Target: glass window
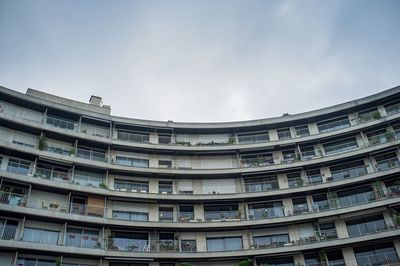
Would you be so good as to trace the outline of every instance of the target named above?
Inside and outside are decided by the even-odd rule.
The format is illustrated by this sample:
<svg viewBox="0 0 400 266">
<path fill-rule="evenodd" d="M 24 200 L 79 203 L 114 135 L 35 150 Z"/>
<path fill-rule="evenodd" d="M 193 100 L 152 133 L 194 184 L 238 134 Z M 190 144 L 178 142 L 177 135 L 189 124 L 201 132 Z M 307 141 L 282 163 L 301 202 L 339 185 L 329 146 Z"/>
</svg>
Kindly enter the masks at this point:
<svg viewBox="0 0 400 266">
<path fill-rule="evenodd" d="M 382 215 L 373 215 L 375 216 L 363 217 L 356 219 L 346 221 L 347 231 L 348 229 L 349 236 L 357 236 L 366 234 L 373 233 L 384 230 L 387 228 L 384 220 Z"/>
<path fill-rule="evenodd" d="M 173 207 L 159 207 L 159 221 L 173 222 Z"/>
<path fill-rule="evenodd" d="M 217 205 L 213 206 L 204 206 L 204 209 L 205 219 L 209 221 L 215 220 L 232 219 L 237 219 L 239 218 L 238 205 Z"/>
<path fill-rule="evenodd" d="M 270 140 L 269 135 L 267 130 L 266 132 L 262 132 L 246 133 L 242 133 L 238 134 L 238 140 L 240 144 L 247 144 L 260 143 L 269 142 Z"/>
<path fill-rule="evenodd" d="M 273 258 L 261 259 L 258 261 L 257 262 L 258 264 L 256 265 L 260 265 L 277 266 L 292 266 L 296 265 L 294 263 L 293 257 L 289 256 L 285 256 L 287 257 Z"/>
<path fill-rule="evenodd" d="M 120 156 L 116 156 L 116 164 L 128 166 L 137 167 L 141 167 L 148 168 L 149 166 L 149 161 L 148 159 L 134 158 Z"/>
<path fill-rule="evenodd" d="M 379 245 L 373 246 L 367 246 L 356 248 L 354 248 L 354 251 L 358 265 L 395 265 L 400 262 L 396 251 L 392 243 L 380 243 Z"/>
<path fill-rule="evenodd" d="M 352 138 L 350 139 L 338 141 L 332 143 L 324 144 L 323 145 L 326 155 L 329 155 L 338 153 L 345 152 L 358 148 L 358 146 L 357 142 L 355 138 Z"/>
<path fill-rule="evenodd" d="M 273 202 L 266 202 L 249 204 L 249 218 L 252 219 L 263 219 L 267 218 L 280 217 L 284 216 L 284 211 L 283 206 L 281 201 L 277 201 Z"/>
<path fill-rule="evenodd" d="M 295 127 L 296 137 L 302 137 L 309 136 L 310 134 L 309 129 L 307 125 L 303 125 L 305 126 L 299 126 Z"/>
<path fill-rule="evenodd" d="M 117 211 L 113 210 L 113 218 L 115 219 L 122 220 L 141 221 L 148 221 L 148 213 L 140 212 L 135 212 L 121 211 Z"/>
<path fill-rule="evenodd" d="M 291 133 L 289 128 L 286 128 L 282 129 L 278 129 L 277 131 L 278 135 L 278 139 L 280 140 L 284 140 L 291 139 Z"/>
<path fill-rule="evenodd" d="M 29 173 L 30 165 L 31 163 L 28 161 L 16 159 L 9 159 L 7 167 L 7 171 L 13 173 L 21 175 L 26 175 Z"/>
<path fill-rule="evenodd" d="M 148 193 L 149 191 L 149 186 L 148 182 L 140 181 L 129 181 L 119 180 L 115 180 L 114 185 L 115 190 L 121 191 L 132 192 L 137 192 Z"/>
<path fill-rule="evenodd" d="M 316 184 L 321 183 L 323 182 L 322 177 L 320 170 L 321 169 L 309 169 L 311 170 L 307 170 L 306 173 L 309 185 L 310 184 Z"/>
<path fill-rule="evenodd" d="M 287 243 L 289 243 L 289 238 L 288 234 L 280 234 L 278 235 L 263 236 L 255 237 L 253 238 L 255 247 L 258 248 L 268 247 L 273 246 L 282 246 Z"/>
<path fill-rule="evenodd" d="M 148 143 L 149 141 L 149 133 L 139 132 L 134 132 L 124 131 L 118 130 L 117 135 L 117 139 L 119 140 L 133 142 L 141 142 Z"/>
<path fill-rule="evenodd" d="M 207 251 L 224 251 L 241 250 L 242 248 L 242 238 L 240 237 L 228 237 L 224 238 L 207 238 Z"/>
<path fill-rule="evenodd" d="M 279 184 L 276 176 L 257 176 L 253 177 L 245 177 L 245 180 L 244 178 L 246 192 L 255 192 L 271 190 L 279 188 Z"/>
<path fill-rule="evenodd" d="M 320 133 L 323 133 L 337 130 L 345 128 L 350 127 L 350 122 L 348 119 L 348 117 L 344 117 L 342 118 L 337 118 L 330 120 L 317 123 L 318 128 Z"/>
<path fill-rule="evenodd" d="M 306 197 L 301 197 L 297 198 L 293 198 L 292 200 L 293 204 L 293 214 L 296 215 L 306 213 L 308 213 L 308 206 Z"/>
<path fill-rule="evenodd" d="M 303 179 L 301 177 L 300 173 L 289 173 L 291 174 L 287 174 L 287 178 L 289 187 L 291 188 L 295 187 L 299 187 L 303 186 Z"/>
<path fill-rule="evenodd" d="M 173 188 L 172 181 L 159 181 L 159 193 L 164 194 L 172 194 L 173 190 Z"/>
<path fill-rule="evenodd" d="M 23 239 L 21 240 L 28 242 L 33 242 L 45 244 L 50 244 L 57 245 L 58 241 L 59 233 L 60 232 L 41 229 L 27 228 L 24 229 Z"/>
<path fill-rule="evenodd" d="M 367 170 L 363 161 L 356 161 L 358 162 L 354 162 L 330 167 L 330 170 L 332 177 L 327 179 L 329 181 L 335 180 L 334 181 L 343 179 L 348 178 L 355 177 L 367 174 Z"/>
<path fill-rule="evenodd" d="M 375 159 L 377 163 L 376 168 L 380 171 L 381 171 L 397 167 L 399 166 L 399 161 L 395 152 L 390 152 L 392 153 L 382 154 L 384 155 L 375 156 Z"/>
</svg>

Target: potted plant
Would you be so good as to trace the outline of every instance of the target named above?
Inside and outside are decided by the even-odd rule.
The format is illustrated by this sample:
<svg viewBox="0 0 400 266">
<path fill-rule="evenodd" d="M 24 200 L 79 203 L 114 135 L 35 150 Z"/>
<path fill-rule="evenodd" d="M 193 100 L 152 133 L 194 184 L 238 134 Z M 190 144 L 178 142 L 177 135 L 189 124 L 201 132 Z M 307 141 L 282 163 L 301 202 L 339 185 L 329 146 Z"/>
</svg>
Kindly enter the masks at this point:
<svg viewBox="0 0 400 266">
<path fill-rule="evenodd" d="M 232 134 L 229 136 L 228 143 L 229 145 L 233 145 L 236 144 L 236 139 L 234 134 Z"/>
<path fill-rule="evenodd" d="M 379 181 L 375 181 L 372 185 L 374 192 L 375 196 L 376 197 L 372 196 L 371 200 L 373 200 L 377 198 L 377 199 L 381 198 L 384 193 L 383 190 L 382 185 Z"/>
<path fill-rule="evenodd" d="M 182 262 L 182 264 L 181 262 L 179 266 L 191 266 L 191 264 L 187 262 Z"/>
<path fill-rule="evenodd" d="M 325 250 L 323 249 L 319 251 L 319 257 L 321 264 L 322 265 L 326 265 L 327 258 L 327 254 Z"/>
<path fill-rule="evenodd" d="M 102 182 L 102 183 L 99 184 L 99 188 L 104 189 L 108 189 L 108 186 L 106 184 Z"/>
<path fill-rule="evenodd" d="M 74 147 L 72 147 L 69 152 L 70 157 L 71 156 L 75 156 L 76 152 L 76 148 Z"/>
<path fill-rule="evenodd" d="M 381 118 L 381 113 L 380 115 L 379 111 L 374 111 L 374 113 L 373 111 L 371 115 L 372 117 L 372 118 L 376 120 Z"/>
<path fill-rule="evenodd" d="M 44 134 L 41 134 L 39 138 L 38 149 L 41 150 L 45 150 L 47 147 L 47 140 Z"/>
<path fill-rule="evenodd" d="M 252 265 L 252 260 L 250 259 L 245 259 L 247 260 L 243 260 L 238 263 L 237 266 L 248 266 Z"/>
</svg>

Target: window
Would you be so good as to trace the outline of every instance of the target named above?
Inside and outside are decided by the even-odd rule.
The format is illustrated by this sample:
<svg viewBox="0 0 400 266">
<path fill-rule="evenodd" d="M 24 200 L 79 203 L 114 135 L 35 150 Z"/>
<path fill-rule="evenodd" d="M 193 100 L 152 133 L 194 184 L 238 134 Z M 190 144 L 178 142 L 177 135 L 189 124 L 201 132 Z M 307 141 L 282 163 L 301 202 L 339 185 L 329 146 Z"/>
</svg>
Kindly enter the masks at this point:
<svg viewBox="0 0 400 266">
<path fill-rule="evenodd" d="M 119 211 L 114 210 L 113 211 L 113 218 L 116 219 L 121 220 L 140 221 L 148 221 L 148 213 L 140 212 Z"/>
<path fill-rule="evenodd" d="M 316 154 L 313 146 L 305 146 L 307 147 L 302 147 L 300 148 L 301 152 L 301 156 L 302 160 L 309 160 L 314 158 L 315 156 L 316 158 Z"/>
<path fill-rule="evenodd" d="M 241 144 L 247 144 L 260 143 L 269 142 L 270 140 L 269 135 L 267 130 L 266 132 L 262 132 L 246 133 L 242 133 L 238 134 L 238 142 Z"/>
<path fill-rule="evenodd" d="M 395 152 L 390 152 L 392 153 L 385 154 L 383 155 L 375 156 L 375 159 L 377 163 L 376 168 L 380 171 L 386 170 L 400 166 L 399 165 L 399 161 Z"/>
<path fill-rule="evenodd" d="M 260 167 L 274 164 L 273 158 L 271 153 L 265 153 L 263 154 L 258 154 L 242 155 L 241 158 L 241 167 Z"/>
<path fill-rule="evenodd" d="M 173 207 L 159 207 L 159 221 L 168 222 L 172 222 L 173 220 Z"/>
<path fill-rule="evenodd" d="M 159 193 L 164 194 L 172 194 L 173 190 L 172 181 L 159 181 Z"/>
<path fill-rule="evenodd" d="M 342 118 L 337 118 L 330 120 L 317 123 L 318 128 L 320 133 L 330 132 L 333 131 L 345 128 L 350 127 L 350 123 L 347 116 Z"/>
<path fill-rule="evenodd" d="M 196 244 L 196 240 L 186 240 L 182 239 L 181 242 L 181 251 L 184 252 L 196 252 L 197 250 Z"/>
<path fill-rule="evenodd" d="M 75 122 L 67 119 L 54 116 L 48 115 L 46 119 L 46 124 L 50 125 L 54 127 L 57 127 L 70 130 L 75 130 Z"/>
<path fill-rule="evenodd" d="M 97 173 L 89 172 L 78 170 L 77 169 L 74 173 L 73 182 L 78 185 L 90 187 L 99 187 L 101 183 L 104 183 L 104 175 L 102 174 Z"/>
<path fill-rule="evenodd" d="M 303 125 L 305 126 L 299 126 L 295 127 L 296 137 L 302 137 L 309 136 L 310 134 L 309 129 L 307 125 Z"/>
<path fill-rule="evenodd" d="M 338 199 L 341 207 L 347 207 L 365 203 L 376 200 L 376 196 L 371 186 L 364 186 L 366 187 L 361 187 L 344 191 L 341 191 L 337 192 Z"/>
<path fill-rule="evenodd" d="M 280 217 L 284 216 L 284 211 L 283 206 L 281 201 L 277 201 L 273 202 L 266 202 L 249 204 L 249 218 L 252 219 L 262 219 L 276 217 Z"/>
<path fill-rule="evenodd" d="M 298 198 L 294 198 L 292 199 L 293 205 L 293 214 L 296 215 L 302 214 L 304 213 L 308 213 L 308 206 L 306 197 L 300 197 Z"/>
<path fill-rule="evenodd" d="M 331 175 L 332 177 L 327 179 L 330 181 L 334 180 L 334 181 L 343 179 L 355 177 L 367 174 L 367 171 L 365 165 L 363 161 L 356 161 L 358 162 L 354 162 L 330 167 Z"/>
<path fill-rule="evenodd" d="M 354 248 L 354 251 L 358 265 L 396 265 L 400 262 L 396 251 L 392 243 L 380 243 L 379 245 L 371 246 L 367 246 L 356 248 Z"/>
<path fill-rule="evenodd" d="M 244 179 L 246 192 L 253 192 L 266 191 L 270 190 L 277 189 L 279 188 L 279 184 L 276 176 L 258 176 L 256 177 L 247 177 Z"/>
<path fill-rule="evenodd" d="M 149 161 L 148 159 L 134 158 L 124 157 L 120 156 L 116 156 L 116 164 L 122 165 L 135 167 L 139 167 L 148 168 L 149 166 Z"/>
<path fill-rule="evenodd" d="M 330 205 L 326 194 L 321 194 L 317 195 L 314 195 L 312 196 L 313 200 L 313 207 L 314 211 L 321 211 L 330 209 Z"/>
<path fill-rule="evenodd" d="M 261 236 L 255 237 L 253 238 L 254 244 L 256 248 L 261 248 L 273 246 L 282 246 L 287 243 L 289 243 L 289 238 L 288 234 L 278 234 L 280 235 Z"/>
<path fill-rule="evenodd" d="M 65 240 L 65 245 L 68 246 L 87 248 L 101 248 L 101 241 L 99 237 L 99 231 L 93 230 L 84 229 L 72 228 L 67 228 Z"/>
<path fill-rule="evenodd" d="M 376 119 L 380 119 L 381 117 L 380 112 L 376 109 L 378 108 L 374 108 L 372 109 L 367 110 L 359 112 L 358 113 L 358 117 L 360 122 L 367 122 Z"/>
<path fill-rule="evenodd" d="M 207 238 L 207 251 L 211 252 L 214 251 L 224 251 L 241 250 L 242 248 L 242 238 L 240 237 L 226 237 L 222 238 Z"/>
<path fill-rule="evenodd" d="M 113 241 L 109 241 L 107 249 L 111 250 L 130 251 L 144 251 L 148 250 L 149 235 L 146 233 L 132 232 L 134 233 L 128 232 L 113 232 L 114 238 L 113 236 Z"/>
<path fill-rule="evenodd" d="M 159 160 L 159 168 L 168 168 L 168 169 L 172 168 L 172 161 L 168 160 Z"/>
<path fill-rule="evenodd" d="M 350 151 L 355 149 L 359 147 L 355 138 L 350 138 L 352 139 L 343 140 L 330 143 L 326 144 L 323 144 L 326 155 L 328 155 L 340 153 Z"/>
<path fill-rule="evenodd" d="M 47 244 L 57 245 L 59 236 L 59 232 L 42 229 L 26 228 L 24 230 L 23 239 L 21 240 L 28 242 L 34 242 L 38 243 Z"/>
<path fill-rule="evenodd" d="M 204 206 L 204 209 L 205 219 L 209 221 L 215 220 L 232 219 L 236 219 L 240 218 L 239 216 L 238 209 L 238 205 L 217 205 L 213 206 Z"/>
<path fill-rule="evenodd" d="M 186 222 L 194 219 L 194 207 L 192 206 L 179 206 L 179 212 L 178 217 L 179 221 L 184 222 Z"/>
<path fill-rule="evenodd" d="M 289 188 L 298 187 L 304 186 L 303 185 L 303 179 L 301 177 L 300 173 L 291 173 L 287 174 L 287 177 Z"/>
<path fill-rule="evenodd" d="M 159 132 L 158 137 L 158 143 L 161 144 L 170 144 L 171 142 L 171 140 L 172 136 L 170 135 L 160 134 Z"/>
<path fill-rule="evenodd" d="M 76 153 L 77 157 L 85 159 L 103 162 L 105 162 L 107 161 L 106 156 L 106 152 L 102 150 L 95 149 L 88 147 L 90 148 L 84 147 L 86 148 L 80 147 L 79 146 Z"/>
<path fill-rule="evenodd" d="M 291 139 L 291 133 L 289 128 L 286 128 L 282 129 L 278 129 L 277 131 L 278 135 L 278 139 L 280 140 L 284 140 Z"/>
<path fill-rule="evenodd" d="M 373 233 L 384 230 L 386 230 L 386 225 L 382 215 L 373 215 L 375 216 L 364 217 L 356 219 L 346 221 L 347 231 L 348 229 L 349 236 L 356 236 Z"/>
<path fill-rule="evenodd" d="M 28 161 L 16 159 L 9 159 L 7 167 L 7 171 L 13 173 L 21 175 L 26 175 L 29 173 L 30 167 L 30 162 Z"/>
<path fill-rule="evenodd" d="M 131 181 L 115 180 L 114 185 L 115 190 L 127 192 L 135 192 L 148 193 L 149 191 L 149 186 L 148 182 L 135 181 Z"/>
<path fill-rule="evenodd" d="M 388 115 L 392 115 L 396 114 L 400 112 L 400 103 L 389 103 L 391 104 L 387 104 L 384 106 Z"/>
<path fill-rule="evenodd" d="M 321 169 L 313 169 L 311 170 L 307 170 L 306 173 L 309 185 L 310 184 L 316 184 L 321 183 L 323 182 L 322 177 L 320 170 Z"/>
<path fill-rule="evenodd" d="M 133 142 L 148 143 L 149 141 L 149 133 L 140 132 L 136 132 L 124 131 L 118 130 L 117 135 L 117 139 L 120 140 L 124 141 Z"/>
<path fill-rule="evenodd" d="M 332 222 L 328 223 L 323 223 L 319 224 L 320 231 L 321 233 L 321 237 L 323 237 L 325 239 L 335 239 L 338 237 L 337 234 L 336 228 L 334 223 Z"/>
</svg>

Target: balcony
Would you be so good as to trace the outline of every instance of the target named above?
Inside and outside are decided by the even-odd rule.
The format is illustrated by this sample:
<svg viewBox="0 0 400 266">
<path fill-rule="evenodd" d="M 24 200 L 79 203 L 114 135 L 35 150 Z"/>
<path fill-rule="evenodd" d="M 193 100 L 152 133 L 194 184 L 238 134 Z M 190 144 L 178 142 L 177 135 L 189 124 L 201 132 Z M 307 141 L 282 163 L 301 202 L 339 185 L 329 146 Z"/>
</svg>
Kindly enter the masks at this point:
<svg viewBox="0 0 400 266">
<path fill-rule="evenodd" d="M 108 160 L 106 153 L 107 152 L 97 151 L 90 148 L 78 148 L 76 151 L 76 156 L 79 158 L 81 158 L 89 160 L 103 162 L 107 162 Z"/>
<path fill-rule="evenodd" d="M 256 192 L 267 191 L 272 190 L 279 189 L 279 184 L 278 180 L 274 180 L 276 181 L 269 181 L 251 182 L 246 182 L 245 180 L 245 191 L 248 192 Z"/>
<path fill-rule="evenodd" d="M 129 142 L 145 143 L 149 143 L 149 134 L 143 134 L 139 133 L 129 132 L 118 131 L 117 134 L 117 140 L 119 140 Z"/>
<path fill-rule="evenodd" d="M 52 116 L 47 116 L 45 119 L 45 124 L 51 126 L 69 130 L 76 131 L 77 127 L 77 123 L 74 121 L 58 117 Z"/>
</svg>

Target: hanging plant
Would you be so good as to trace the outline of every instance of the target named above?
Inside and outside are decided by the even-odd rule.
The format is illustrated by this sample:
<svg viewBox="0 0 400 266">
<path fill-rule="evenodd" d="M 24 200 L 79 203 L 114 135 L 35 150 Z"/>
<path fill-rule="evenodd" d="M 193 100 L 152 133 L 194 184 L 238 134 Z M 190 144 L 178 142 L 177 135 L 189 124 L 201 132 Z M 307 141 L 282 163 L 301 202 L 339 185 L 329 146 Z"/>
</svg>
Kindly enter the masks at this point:
<svg viewBox="0 0 400 266">
<path fill-rule="evenodd" d="M 39 138 L 38 149 L 41 150 L 45 150 L 47 147 L 47 140 L 44 134 L 41 134 Z"/>
</svg>

